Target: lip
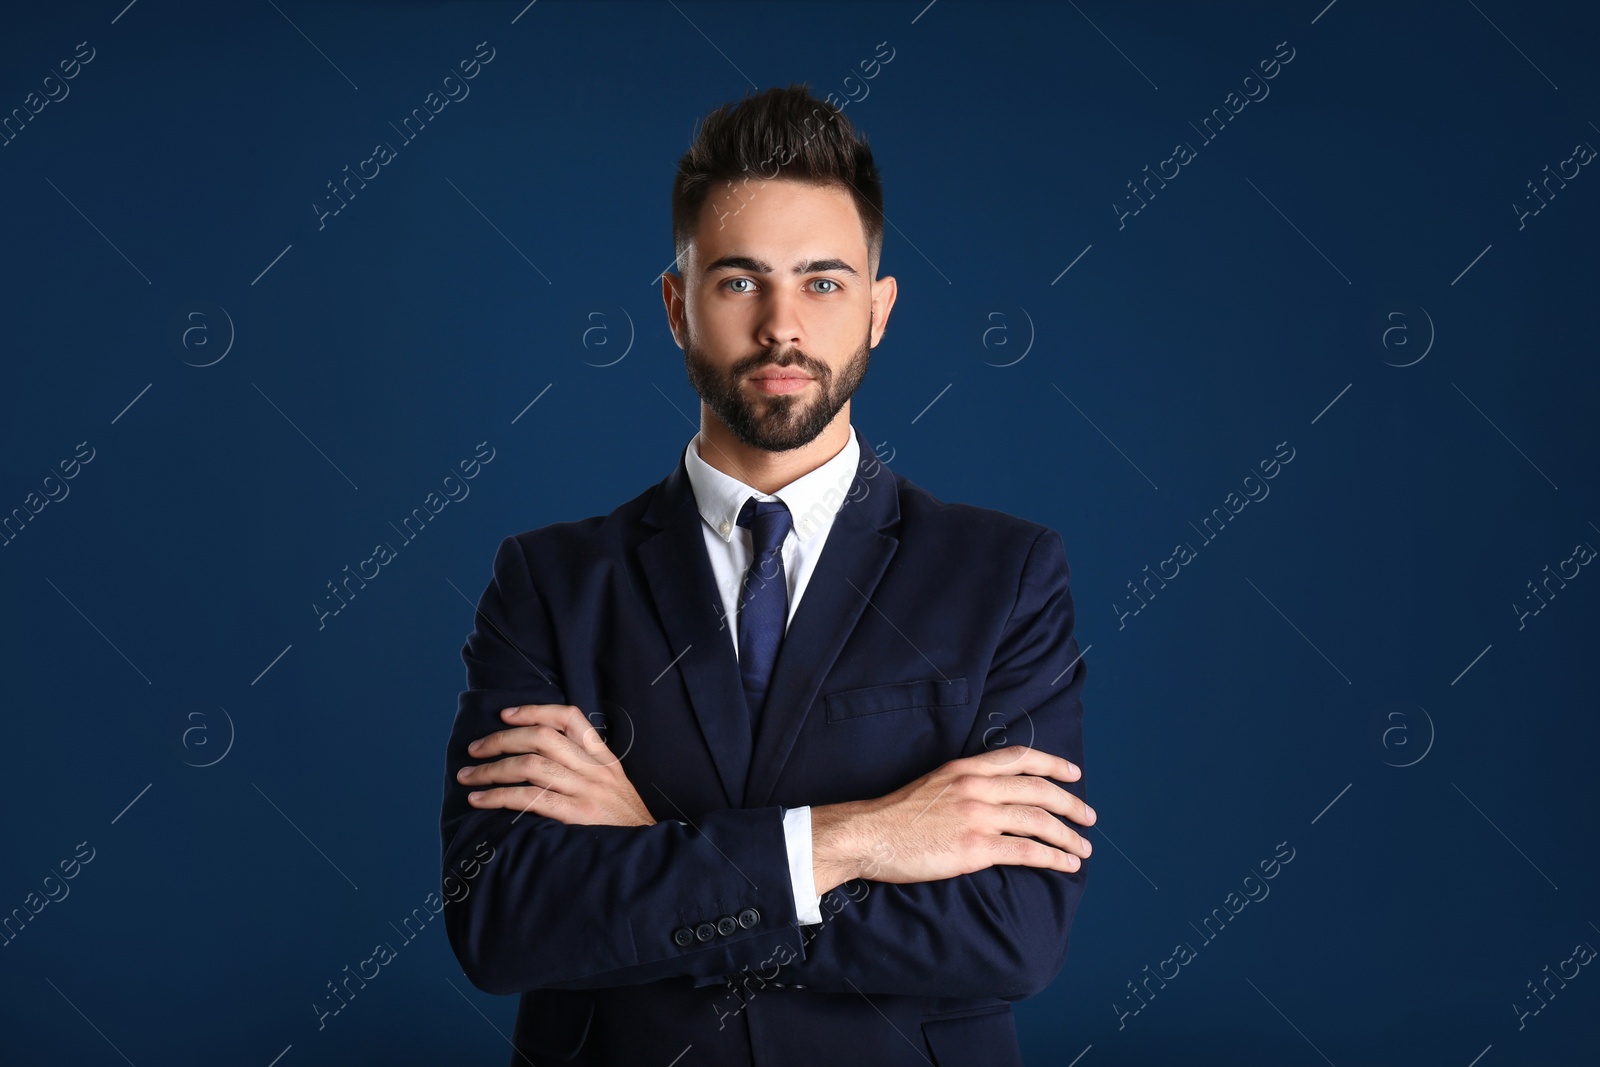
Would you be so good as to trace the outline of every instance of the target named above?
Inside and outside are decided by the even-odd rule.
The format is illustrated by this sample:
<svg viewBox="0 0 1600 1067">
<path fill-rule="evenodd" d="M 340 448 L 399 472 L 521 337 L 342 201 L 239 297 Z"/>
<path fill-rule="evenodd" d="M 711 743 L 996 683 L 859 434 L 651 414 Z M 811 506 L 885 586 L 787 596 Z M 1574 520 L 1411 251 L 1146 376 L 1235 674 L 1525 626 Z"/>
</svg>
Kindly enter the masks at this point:
<svg viewBox="0 0 1600 1067">
<path fill-rule="evenodd" d="M 802 389 L 813 380 L 809 376 L 780 372 L 754 376 L 750 379 L 759 389 L 766 393 L 775 395 L 791 393 Z"/>
</svg>

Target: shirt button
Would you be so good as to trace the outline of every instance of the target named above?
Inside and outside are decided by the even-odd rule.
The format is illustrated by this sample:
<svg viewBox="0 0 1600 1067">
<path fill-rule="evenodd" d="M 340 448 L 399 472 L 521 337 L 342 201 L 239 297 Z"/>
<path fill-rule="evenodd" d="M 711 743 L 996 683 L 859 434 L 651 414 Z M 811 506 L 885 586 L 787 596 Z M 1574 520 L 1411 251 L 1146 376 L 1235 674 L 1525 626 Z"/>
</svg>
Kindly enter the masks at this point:
<svg viewBox="0 0 1600 1067">
<path fill-rule="evenodd" d="M 724 520 L 718 527 L 720 533 L 725 536 L 729 534 L 732 527 L 730 523 Z"/>
</svg>

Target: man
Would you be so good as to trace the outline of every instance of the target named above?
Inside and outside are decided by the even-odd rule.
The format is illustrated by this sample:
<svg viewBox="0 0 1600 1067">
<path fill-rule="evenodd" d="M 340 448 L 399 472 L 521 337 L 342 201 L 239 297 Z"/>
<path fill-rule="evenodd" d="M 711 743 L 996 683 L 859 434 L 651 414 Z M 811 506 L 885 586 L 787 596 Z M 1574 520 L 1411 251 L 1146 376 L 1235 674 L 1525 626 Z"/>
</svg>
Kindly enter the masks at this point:
<svg viewBox="0 0 1600 1067">
<path fill-rule="evenodd" d="M 673 222 L 680 272 L 661 279 L 668 320 L 702 404 L 700 426 L 670 476 L 606 516 L 547 526 L 502 540 L 464 652 L 468 681 L 449 742 L 442 823 L 444 869 L 471 880 L 445 913 L 449 941 L 472 983 L 493 994 L 521 994 L 512 1062 L 650 1065 L 1020 1065 L 1011 1002 L 1041 991 L 1061 969 L 1091 847 L 1068 823 L 1093 824 L 1081 785 L 1081 661 L 1062 539 L 1052 529 L 992 510 L 941 502 L 891 470 L 850 424 L 850 400 L 886 327 L 897 283 L 877 276 L 883 230 L 881 185 L 869 150 L 842 115 L 798 85 L 753 96 L 708 115 L 674 177 Z"/>
</svg>

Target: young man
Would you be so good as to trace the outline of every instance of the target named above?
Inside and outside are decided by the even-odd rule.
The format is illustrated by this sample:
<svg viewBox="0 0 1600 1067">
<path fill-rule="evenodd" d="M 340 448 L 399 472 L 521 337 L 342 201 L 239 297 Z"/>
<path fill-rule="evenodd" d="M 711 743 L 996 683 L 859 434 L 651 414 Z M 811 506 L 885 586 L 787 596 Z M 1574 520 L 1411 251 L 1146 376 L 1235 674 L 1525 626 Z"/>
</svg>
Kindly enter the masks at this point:
<svg viewBox="0 0 1600 1067">
<path fill-rule="evenodd" d="M 468 681 L 449 742 L 442 823 L 444 871 L 471 880 L 445 914 L 450 943 L 472 983 L 491 994 L 521 994 L 513 1063 L 612 1065 L 1021 1065 L 1010 1003 L 1041 991 L 1061 969 L 1091 847 L 1070 824 L 1093 825 L 1081 782 L 1083 665 L 1061 536 L 1047 527 L 985 508 L 943 503 L 890 469 L 850 423 L 850 400 L 886 327 L 897 283 L 877 276 L 883 233 L 882 192 L 870 151 L 842 114 L 797 84 L 712 111 L 676 168 L 672 221 L 680 271 L 661 278 L 666 314 L 702 403 L 700 427 L 669 476 L 606 516 L 547 526 L 502 540 L 464 652 Z"/>
</svg>

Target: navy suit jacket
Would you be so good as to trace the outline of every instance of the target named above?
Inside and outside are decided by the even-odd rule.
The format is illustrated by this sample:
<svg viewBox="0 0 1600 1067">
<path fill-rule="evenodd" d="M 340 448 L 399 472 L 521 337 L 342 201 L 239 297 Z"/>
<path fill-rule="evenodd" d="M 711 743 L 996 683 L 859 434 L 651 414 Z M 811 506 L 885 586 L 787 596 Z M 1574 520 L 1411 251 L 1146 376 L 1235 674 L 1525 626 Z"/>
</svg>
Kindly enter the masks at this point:
<svg viewBox="0 0 1600 1067">
<path fill-rule="evenodd" d="M 1021 1064 L 1010 1003 L 1042 991 L 1061 970 L 1087 869 L 1069 873 L 1006 864 L 949 879 L 909 884 L 854 880 L 823 896 L 822 924 L 797 925 L 782 822 L 784 808 L 881 797 L 950 760 L 1011 744 L 1031 745 L 1083 765 L 1080 695 L 1084 680 L 1063 541 L 1055 530 L 991 509 L 941 502 L 887 467 L 857 430 L 862 458 L 780 649 L 758 735 L 752 740 L 739 670 L 682 457 L 667 478 L 606 516 L 549 525 L 502 540 L 463 652 L 467 678 L 448 745 L 441 825 L 448 939 L 469 980 L 489 994 L 520 994 L 512 1064 L 804 1065 L 850 1063 L 1002 1067 Z M 595 722 L 656 820 L 652 827 L 570 825 L 531 813 L 472 809 L 455 777 L 471 740 L 505 727 L 499 709 L 523 703 L 574 704 Z"/>
</svg>

